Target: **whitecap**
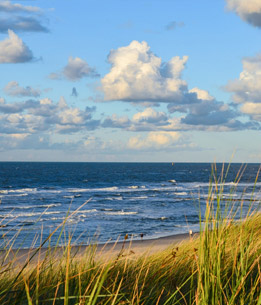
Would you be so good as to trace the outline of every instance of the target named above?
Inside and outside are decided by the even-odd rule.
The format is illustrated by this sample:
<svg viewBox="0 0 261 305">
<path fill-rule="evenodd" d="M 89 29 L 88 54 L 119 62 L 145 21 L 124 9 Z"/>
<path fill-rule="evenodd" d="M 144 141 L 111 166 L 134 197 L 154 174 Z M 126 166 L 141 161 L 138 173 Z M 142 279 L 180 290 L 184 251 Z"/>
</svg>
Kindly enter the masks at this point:
<svg viewBox="0 0 261 305">
<path fill-rule="evenodd" d="M 131 212 L 120 211 L 116 211 L 118 212 L 106 212 L 103 214 L 110 215 L 133 215 L 138 214 L 138 212 L 134 212 L 130 211 Z"/>
<path fill-rule="evenodd" d="M 129 199 L 134 200 L 139 199 L 137 200 L 142 199 L 146 199 L 149 197 L 145 196 L 136 196 L 138 197 L 133 197 Z"/>
<path fill-rule="evenodd" d="M 81 210 L 78 212 L 79 214 L 90 213 L 97 212 L 97 209 L 90 209 L 88 210 Z"/>
<path fill-rule="evenodd" d="M 37 190 L 37 188 L 21 188 L 23 189 L 18 189 L 8 190 L 9 193 L 21 193 L 36 192 Z"/>
<path fill-rule="evenodd" d="M 111 201 L 116 200 L 120 201 L 124 199 L 121 197 L 107 197 L 103 199 L 106 200 L 110 200 Z"/>
<path fill-rule="evenodd" d="M 172 179 L 167 181 L 171 183 L 176 183 L 176 180 Z"/>
<path fill-rule="evenodd" d="M 28 196 L 28 193 L 24 193 L 20 194 L 13 194 L 12 197 L 21 197 Z"/>
<path fill-rule="evenodd" d="M 182 196 L 186 196 L 187 194 L 187 192 L 174 192 L 175 195 Z"/>
<path fill-rule="evenodd" d="M 114 191 L 118 189 L 118 187 L 108 187 L 106 188 L 93 188 L 95 189 L 86 188 L 78 189 L 80 188 L 74 189 L 68 189 L 68 191 L 74 193 L 89 192 L 101 192 L 106 191 L 104 192 L 108 191 L 106 192 Z"/>
</svg>

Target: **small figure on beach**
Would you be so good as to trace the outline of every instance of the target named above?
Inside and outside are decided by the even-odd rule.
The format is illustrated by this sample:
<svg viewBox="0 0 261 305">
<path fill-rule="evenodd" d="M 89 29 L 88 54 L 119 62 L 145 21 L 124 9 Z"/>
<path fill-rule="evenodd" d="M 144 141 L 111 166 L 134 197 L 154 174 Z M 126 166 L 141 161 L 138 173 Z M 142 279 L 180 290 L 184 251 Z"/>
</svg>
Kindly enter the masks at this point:
<svg viewBox="0 0 261 305">
<path fill-rule="evenodd" d="M 142 233 L 140 233 L 141 240 L 143 240 L 143 238 L 144 234 Z"/>
</svg>

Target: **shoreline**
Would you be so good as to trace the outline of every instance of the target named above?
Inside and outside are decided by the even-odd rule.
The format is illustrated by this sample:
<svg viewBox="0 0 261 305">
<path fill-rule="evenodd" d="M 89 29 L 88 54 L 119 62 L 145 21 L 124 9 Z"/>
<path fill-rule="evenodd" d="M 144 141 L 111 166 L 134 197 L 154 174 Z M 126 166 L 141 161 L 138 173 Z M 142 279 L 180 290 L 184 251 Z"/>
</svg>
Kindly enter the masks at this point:
<svg viewBox="0 0 261 305">
<path fill-rule="evenodd" d="M 190 233 L 184 233 L 173 235 L 149 239 L 131 240 L 128 239 L 123 241 L 109 241 L 106 243 L 91 243 L 87 245 L 71 245 L 71 256 L 78 257 L 82 257 L 88 249 L 93 250 L 96 258 L 101 259 L 106 258 L 110 259 L 116 257 L 133 255 L 152 254 L 160 251 L 164 251 L 172 245 L 177 245 L 198 235 L 198 233 L 188 234 Z M 15 264 L 18 265 L 24 264 L 30 260 L 30 264 L 42 261 L 49 255 L 59 258 L 63 255 L 66 248 L 66 244 L 65 246 L 50 247 L 22 249 L 12 249 L 5 260 L 6 265 L 10 261 L 15 260 Z M 3 259 L 7 251 L 0 249 L 0 259 Z"/>
</svg>

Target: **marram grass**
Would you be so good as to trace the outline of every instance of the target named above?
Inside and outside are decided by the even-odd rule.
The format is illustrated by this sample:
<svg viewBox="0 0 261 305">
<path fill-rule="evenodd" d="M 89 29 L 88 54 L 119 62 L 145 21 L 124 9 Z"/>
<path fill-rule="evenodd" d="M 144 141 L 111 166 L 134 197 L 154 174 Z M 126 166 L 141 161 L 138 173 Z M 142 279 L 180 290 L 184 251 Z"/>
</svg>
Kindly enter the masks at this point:
<svg viewBox="0 0 261 305">
<path fill-rule="evenodd" d="M 261 305 L 261 215 L 258 211 L 252 212 L 250 205 L 248 215 L 239 221 L 234 220 L 235 215 L 239 213 L 244 203 L 243 195 L 241 201 L 233 201 L 233 197 L 224 201 L 222 194 L 224 184 L 221 178 L 216 180 L 214 172 L 207 199 L 204 217 L 200 215 L 202 226 L 198 235 L 178 245 L 174 245 L 165 250 L 152 255 L 147 254 L 122 257 L 120 252 L 115 258 L 99 259 L 95 256 L 95 247 L 88 247 L 82 256 L 75 256 L 71 250 L 70 236 L 66 237 L 67 243 L 58 254 L 53 247 L 47 252 L 44 257 L 40 256 L 41 248 L 33 249 L 23 264 L 17 262 L 15 252 L 12 248 L 12 241 L 2 250 L 0 272 L 0 305 L 9 304 L 13 305 L 20 304 L 68 304 L 110 304 L 146 304 L 150 305 L 167 304 L 237 304 L 241 305 L 252 304 Z M 50 241 L 44 240 L 42 246 Z"/>
</svg>

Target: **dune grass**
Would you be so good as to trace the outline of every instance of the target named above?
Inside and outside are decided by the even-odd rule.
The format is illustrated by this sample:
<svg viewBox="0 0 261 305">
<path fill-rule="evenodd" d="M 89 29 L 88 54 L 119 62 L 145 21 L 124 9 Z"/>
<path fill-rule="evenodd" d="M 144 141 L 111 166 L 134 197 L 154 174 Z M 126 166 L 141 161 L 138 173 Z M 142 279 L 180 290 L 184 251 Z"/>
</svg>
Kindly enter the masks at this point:
<svg viewBox="0 0 261 305">
<path fill-rule="evenodd" d="M 153 254 L 122 256 L 121 252 L 114 257 L 105 255 L 101 258 L 96 257 L 96 246 L 88 247 L 82 256 L 76 256 L 72 250 L 70 235 L 66 237 L 67 242 L 62 249 L 50 248 L 41 257 L 42 247 L 48 243 L 52 234 L 43 242 L 41 247 L 31 250 L 30 254 L 22 264 L 17 262 L 15 252 L 10 241 L 2 252 L 0 264 L 0 304 L 67 304 L 109 304 L 146 304 L 151 305 L 166 304 L 256 304 L 261 305 L 261 214 L 257 211 L 252 211 L 253 200 L 249 206 L 249 213 L 238 221 L 235 217 L 241 212 L 244 204 L 244 197 L 240 200 L 234 200 L 231 192 L 231 198 L 223 199 L 223 192 L 226 173 L 222 173 L 219 179 L 213 166 L 213 174 L 210 182 L 208 198 L 205 203 L 204 216 L 200 215 L 201 227 L 198 235 L 178 245 L 173 245 L 163 251 Z M 235 180 L 235 189 L 240 177 L 240 173 Z M 59 227 L 63 228 L 64 223 Z"/>
</svg>

